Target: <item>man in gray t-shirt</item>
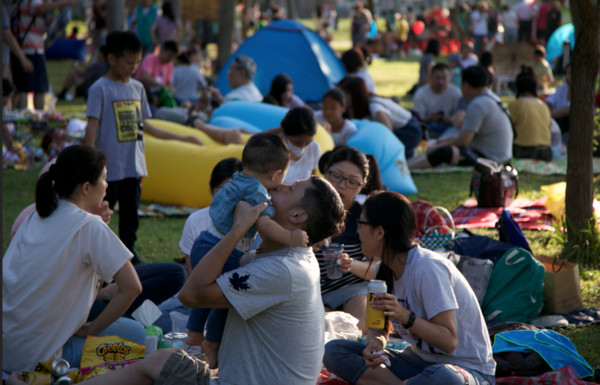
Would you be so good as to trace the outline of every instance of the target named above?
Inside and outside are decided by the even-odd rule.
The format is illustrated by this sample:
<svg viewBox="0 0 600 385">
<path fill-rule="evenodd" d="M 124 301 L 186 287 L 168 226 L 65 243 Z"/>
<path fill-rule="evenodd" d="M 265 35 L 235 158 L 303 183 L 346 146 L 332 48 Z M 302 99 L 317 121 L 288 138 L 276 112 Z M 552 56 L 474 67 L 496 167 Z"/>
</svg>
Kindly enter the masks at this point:
<svg viewBox="0 0 600 385">
<path fill-rule="evenodd" d="M 435 138 L 439 137 L 445 130 L 451 127 L 457 107 L 457 103 L 462 96 L 461 92 L 457 87 L 450 83 L 450 69 L 446 63 L 438 63 L 432 67 L 429 84 L 424 85 L 417 90 L 413 99 L 414 105 L 413 109 L 420 120 L 428 125 L 429 129 L 430 137 Z"/>
<path fill-rule="evenodd" d="M 186 306 L 197 307 L 230 308 L 219 356 L 218 384 L 258 385 L 275 384 L 314 385 L 321 370 L 324 351 L 324 311 L 321 299 L 319 267 L 311 248 L 283 247 L 267 238 L 263 238 L 262 251 L 246 264 L 219 277 L 225 261 L 238 242 L 257 219 L 266 204 L 253 207 L 242 201 L 236 209 L 234 223 L 230 231 L 200 261 L 179 294 L 180 299 Z M 276 213 L 274 219 L 285 228 L 291 230 L 298 228 L 306 231 L 312 245 L 339 232 L 344 221 L 344 209 L 339 195 L 329 183 L 317 176 L 271 190 L 271 200 Z M 93 378 L 83 384 L 132 383 L 153 380 L 155 384 L 208 384 L 210 375 L 206 363 L 180 350 L 160 349 L 145 359 L 117 371 Z"/>
<path fill-rule="evenodd" d="M 499 98 L 489 89 L 485 89 L 474 98 L 467 108 L 464 124 L 461 130 L 473 132 L 472 140 L 468 143 L 467 148 L 472 150 L 483 157 L 500 163 L 504 163 L 512 158 L 512 151 L 513 133 L 510 119 L 507 112 Z"/>
<path fill-rule="evenodd" d="M 490 74 L 483 66 L 472 66 L 463 70 L 461 88 L 464 97 L 470 100 L 463 125 L 458 135 L 437 141 L 433 146 L 429 147 L 426 154 L 412 158 L 408 162 L 409 168 L 427 168 L 444 163 L 452 165 L 474 165 L 479 157 L 490 159 L 500 163 L 504 163 L 512 158 L 513 131 L 509 115 L 499 98 L 488 89 Z"/>
</svg>

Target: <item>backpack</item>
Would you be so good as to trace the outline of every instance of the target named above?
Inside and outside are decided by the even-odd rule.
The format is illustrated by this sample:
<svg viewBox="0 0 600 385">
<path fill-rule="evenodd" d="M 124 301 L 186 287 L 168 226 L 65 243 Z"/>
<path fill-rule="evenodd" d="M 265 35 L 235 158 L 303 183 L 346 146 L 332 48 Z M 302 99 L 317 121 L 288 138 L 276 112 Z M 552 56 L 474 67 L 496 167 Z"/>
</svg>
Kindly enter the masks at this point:
<svg viewBox="0 0 600 385">
<path fill-rule="evenodd" d="M 495 265 L 492 272 L 482 306 L 483 313 L 487 322 L 504 322 L 511 321 L 529 323 L 529 320 L 538 316 L 543 306 L 543 281 L 545 274 L 545 267 L 533 257 L 531 253 L 521 248 L 510 248 Z"/>
<path fill-rule="evenodd" d="M 519 224 L 514 219 L 508 210 L 503 209 L 498 221 L 495 226 L 498 230 L 499 234 L 499 240 L 512 245 L 516 247 L 520 247 L 530 252 L 531 250 L 529 243 Z"/>
<path fill-rule="evenodd" d="M 467 237 L 457 237 L 445 247 L 457 254 L 474 258 L 485 259 L 489 259 L 495 264 L 500 260 L 507 251 L 514 247 L 511 245 L 504 242 L 498 241 L 489 237 L 480 235 L 471 235 Z"/>
</svg>

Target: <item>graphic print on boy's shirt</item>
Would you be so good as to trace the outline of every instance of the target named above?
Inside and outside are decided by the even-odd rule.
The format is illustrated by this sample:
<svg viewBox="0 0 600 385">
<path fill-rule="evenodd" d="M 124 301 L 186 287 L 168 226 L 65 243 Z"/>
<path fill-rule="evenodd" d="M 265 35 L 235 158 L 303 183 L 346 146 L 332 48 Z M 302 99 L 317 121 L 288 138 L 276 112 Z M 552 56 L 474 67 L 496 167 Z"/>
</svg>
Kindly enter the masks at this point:
<svg viewBox="0 0 600 385">
<path fill-rule="evenodd" d="M 141 104 L 141 100 L 125 100 L 121 101 L 113 101 L 113 108 L 115 115 L 115 126 L 117 130 L 117 138 L 119 142 L 125 142 L 129 141 L 142 140 L 143 136 L 143 133 L 140 128 L 142 123 Z"/>
</svg>

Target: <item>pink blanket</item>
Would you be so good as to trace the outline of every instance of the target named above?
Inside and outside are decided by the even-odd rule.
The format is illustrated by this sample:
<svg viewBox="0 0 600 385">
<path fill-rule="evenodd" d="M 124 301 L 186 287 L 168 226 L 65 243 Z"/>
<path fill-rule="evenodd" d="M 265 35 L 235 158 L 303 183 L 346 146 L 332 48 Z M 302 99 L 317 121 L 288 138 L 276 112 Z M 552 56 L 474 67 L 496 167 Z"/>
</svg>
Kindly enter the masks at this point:
<svg viewBox="0 0 600 385">
<path fill-rule="evenodd" d="M 545 208 L 544 204 L 546 197 L 542 197 L 536 201 L 532 201 L 524 198 L 519 198 L 513 201 L 507 208 L 515 220 L 524 229 L 555 231 L 553 224 L 553 218 L 549 210 Z M 477 201 L 474 199 L 467 199 L 464 204 L 452 212 L 452 216 L 455 222 L 456 228 L 493 228 L 498 220 L 503 208 L 477 208 Z"/>
</svg>

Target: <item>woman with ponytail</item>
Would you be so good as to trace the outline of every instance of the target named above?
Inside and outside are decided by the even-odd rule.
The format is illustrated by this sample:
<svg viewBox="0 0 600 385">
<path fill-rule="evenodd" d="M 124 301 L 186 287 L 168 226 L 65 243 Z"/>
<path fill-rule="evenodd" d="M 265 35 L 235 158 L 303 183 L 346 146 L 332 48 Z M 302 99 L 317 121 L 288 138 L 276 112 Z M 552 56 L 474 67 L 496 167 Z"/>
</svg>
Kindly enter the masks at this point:
<svg viewBox="0 0 600 385">
<path fill-rule="evenodd" d="M 370 304 L 373 308 L 383 310 L 393 329 L 410 346 L 404 351 L 386 349 L 388 329 L 369 329 L 366 339 L 367 347 L 360 342 L 344 340 L 331 340 L 325 347 L 324 363 L 327 369 L 352 384 L 455 384 L 494 384 L 495 365 L 487 328 L 476 297 L 465 278 L 449 260 L 436 253 L 419 247 L 414 236 L 417 228 L 414 212 L 410 203 L 404 196 L 393 192 L 380 192 L 368 198 L 357 222 L 363 255 L 380 258 L 381 262 L 377 267 L 376 277 L 387 282 L 388 293 L 376 294 Z"/>
<path fill-rule="evenodd" d="M 84 342 L 87 335 L 116 335 L 143 344 L 145 339 L 143 327 L 138 322 L 121 317 L 141 291 L 141 284 L 129 259 L 133 256 L 100 217 L 87 212 L 100 206 L 106 193 L 106 157 L 98 150 L 84 146 L 70 146 L 60 153 L 55 164 L 39 178 L 36 188 L 36 211 L 26 217 L 13 238 L 3 259 L 3 332 L 3 371 L 32 370 L 39 361 L 63 357 L 73 366 L 79 366 Z M 85 322 L 102 281 L 108 282 L 115 281 L 115 292 L 105 309 L 92 322 Z"/>
</svg>

